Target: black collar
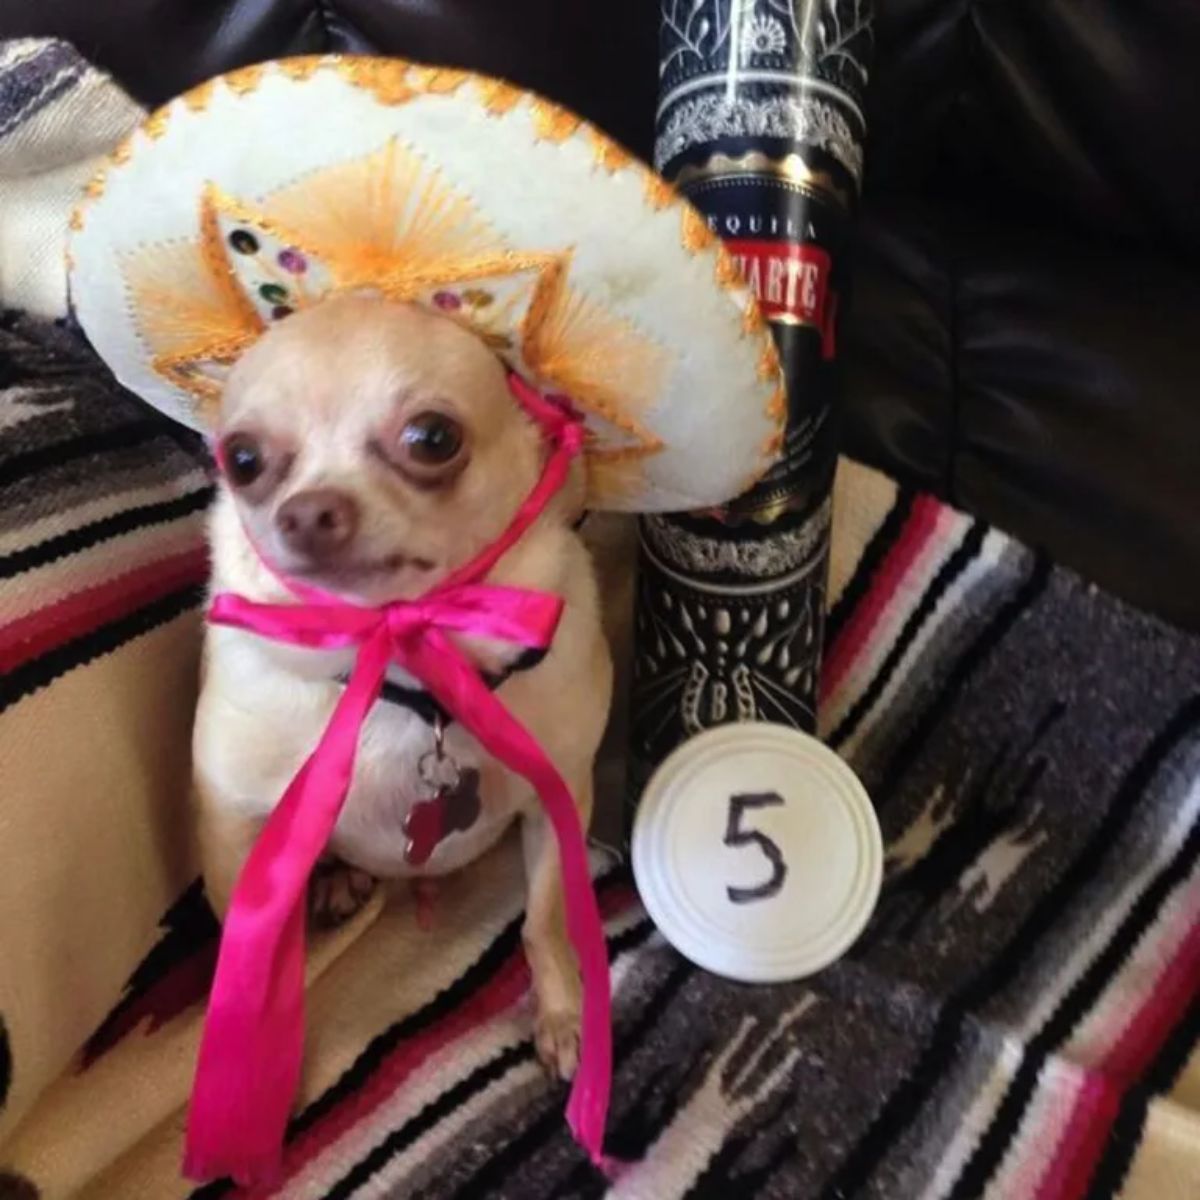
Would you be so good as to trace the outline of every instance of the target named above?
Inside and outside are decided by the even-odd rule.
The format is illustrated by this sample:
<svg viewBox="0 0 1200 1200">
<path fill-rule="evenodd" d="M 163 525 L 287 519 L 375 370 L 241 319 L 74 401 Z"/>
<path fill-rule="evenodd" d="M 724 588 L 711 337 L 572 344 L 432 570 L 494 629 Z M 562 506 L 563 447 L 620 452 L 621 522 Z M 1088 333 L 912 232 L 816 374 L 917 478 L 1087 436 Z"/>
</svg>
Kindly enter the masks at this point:
<svg viewBox="0 0 1200 1200">
<path fill-rule="evenodd" d="M 432 727 L 437 719 L 441 719 L 443 726 L 449 725 L 453 719 L 440 704 L 424 689 L 407 687 L 384 680 L 380 695 L 381 700 L 409 709 Z M 512 663 L 498 673 L 483 673 L 482 678 L 490 690 L 496 690 L 514 673 L 531 669 L 539 665 L 546 655 L 547 649 L 528 648 L 516 657 Z M 571 526 L 574 531 L 578 531 L 591 515 L 585 509 Z M 339 680 L 344 685 L 348 680 L 344 677 Z"/>
<path fill-rule="evenodd" d="M 380 699 L 410 710 L 432 727 L 439 717 L 444 725 L 449 725 L 453 719 L 433 696 L 425 689 L 408 687 L 385 680 L 381 689 Z M 547 653 L 545 649 L 530 648 L 523 651 L 514 661 L 498 673 L 484 673 L 482 677 L 489 689 L 496 690 L 514 673 L 531 669 L 539 665 Z"/>
</svg>

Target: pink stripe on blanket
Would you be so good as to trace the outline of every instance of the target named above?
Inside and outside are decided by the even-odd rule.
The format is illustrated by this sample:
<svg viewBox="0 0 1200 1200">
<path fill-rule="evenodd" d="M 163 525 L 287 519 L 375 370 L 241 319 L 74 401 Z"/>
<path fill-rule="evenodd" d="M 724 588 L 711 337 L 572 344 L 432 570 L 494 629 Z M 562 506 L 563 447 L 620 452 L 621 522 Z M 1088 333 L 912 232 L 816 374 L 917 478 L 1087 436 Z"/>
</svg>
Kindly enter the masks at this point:
<svg viewBox="0 0 1200 1200">
<path fill-rule="evenodd" d="M 374 1112 L 430 1057 L 504 1012 L 519 1005 L 529 986 L 529 972 L 523 954 L 518 952 L 508 959 L 487 985 L 477 990 L 459 1007 L 413 1038 L 403 1041 L 382 1061 L 367 1083 L 336 1106 L 326 1117 L 307 1129 L 285 1146 L 283 1181 L 290 1182 L 314 1158 Z M 230 1194 L 246 1200 L 264 1200 L 278 1191 L 278 1186 L 261 1189 L 237 1189 Z"/>
<path fill-rule="evenodd" d="M 0 671 L 9 671 L 59 646 L 178 588 L 203 582 L 207 571 L 207 552 L 201 545 L 185 552 L 149 564 L 99 585 L 82 590 L 0 626 Z"/>
<path fill-rule="evenodd" d="M 1074 1193 L 1075 1181 L 1081 1173 L 1084 1164 L 1094 1164 L 1093 1145 L 1099 1130 L 1101 1147 L 1119 1104 L 1119 1091 L 1101 1076 L 1090 1071 L 1083 1071 L 1080 1086 L 1076 1093 L 1073 1106 L 1052 1158 L 1033 1195 L 1034 1200 L 1058 1200 Z"/>
<path fill-rule="evenodd" d="M 821 698 L 824 703 L 841 684 L 870 640 L 890 604 L 902 589 L 908 575 L 926 548 L 936 537 L 940 517 L 947 511 L 941 503 L 928 496 L 921 496 L 914 503 L 913 510 L 900 535 L 885 557 L 867 593 L 826 651 L 821 684 Z"/>
<path fill-rule="evenodd" d="M 1200 989 L 1200 924 L 1196 912 L 1181 914 L 1181 920 L 1186 926 L 1186 933 L 1176 952 L 1152 987 L 1146 1001 L 1130 1021 L 1105 1058 L 1103 1070 L 1107 1076 L 1126 1086 L 1138 1077 L 1158 1051 L 1164 1039 L 1179 1021 L 1190 1002 Z"/>
<path fill-rule="evenodd" d="M 1078 1122 L 1073 1115 L 1069 1129 L 1078 1129 L 1078 1135 L 1070 1146 L 1063 1147 L 1067 1150 L 1066 1168 L 1059 1190 L 1051 1194 L 1058 1200 L 1077 1200 L 1085 1194 L 1119 1111 L 1123 1092 L 1106 1079 L 1095 1079 L 1096 1086 L 1085 1091 L 1081 1096 L 1082 1113 Z"/>
<path fill-rule="evenodd" d="M 1075 1200 L 1084 1194 L 1110 1134 L 1126 1088 L 1139 1078 L 1148 1068 L 1200 988 L 1200 924 L 1193 913 L 1184 912 L 1179 922 L 1182 935 L 1169 962 L 1156 979 L 1149 981 L 1144 1003 L 1134 1012 L 1100 1063 L 1088 1071 L 1051 1162 L 1038 1187 L 1035 1200 Z"/>
<path fill-rule="evenodd" d="M 473 991 L 464 1002 L 413 1037 L 400 1043 L 379 1063 L 366 1082 L 338 1104 L 327 1115 L 286 1144 L 282 1183 L 291 1181 L 306 1165 L 385 1103 L 427 1059 L 521 1003 L 530 986 L 530 973 L 523 951 L 517 950 L 506 959 L 487 984 Z M 597 892 L 602 917 L 607 920 L 631 907 L 636 897 L 630 888 L 619 886 Z M 268 1200 L 283 1184 L 264 1189 L 236 1189 L 228 1195 L 243 1200 Z"/>
</svg>

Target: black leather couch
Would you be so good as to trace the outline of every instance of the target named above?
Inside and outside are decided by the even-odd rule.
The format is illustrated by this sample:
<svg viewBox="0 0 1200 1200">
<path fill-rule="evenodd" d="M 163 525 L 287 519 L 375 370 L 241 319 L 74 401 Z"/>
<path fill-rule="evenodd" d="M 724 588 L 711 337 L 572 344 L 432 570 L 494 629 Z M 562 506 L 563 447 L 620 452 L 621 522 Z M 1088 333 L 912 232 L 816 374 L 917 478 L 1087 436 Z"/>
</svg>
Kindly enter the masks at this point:
<svg viewBox="0 0 1200 1200">
<path fill-rule="evenodd" d="M 877 54 L 870 98 L 871 130 L 854 299 L 842 344 L 847 372 L 845 450 L 981 515 L 1145 607 L 1200 628 L 1200 3 L 1185 0 L 877 0 Z M 330 50 L 372 51 L 460 64 L 508 76 L 574 106 L 648 158 L 656 87 L 656 0 L 36 0 L 0 0 L 0 36 L 51 34 L 69 39 L 146 103 L 158 102 L 213 73 L 269 56 Z"/>
</svg>

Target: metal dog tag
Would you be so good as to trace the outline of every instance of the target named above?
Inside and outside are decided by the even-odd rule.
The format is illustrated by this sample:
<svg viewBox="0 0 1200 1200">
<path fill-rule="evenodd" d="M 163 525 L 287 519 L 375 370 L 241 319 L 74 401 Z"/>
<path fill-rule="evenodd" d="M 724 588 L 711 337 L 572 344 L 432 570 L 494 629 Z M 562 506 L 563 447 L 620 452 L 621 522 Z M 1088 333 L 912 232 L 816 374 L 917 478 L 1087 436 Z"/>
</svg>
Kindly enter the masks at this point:
<svg viewBox="0 0 1200 1200">
<path fill-rule="evenodd" d="M 432 790 L 433 795 L 412 805 L 403 823 L 406 840 L 405 858 L 409 865 L 420 866 L 427 862 L 440 842 L 451 833 L 469 829 L 479 817 L 482 806 L 479 791 L 480 773 L 472 768 L 461 769 L 455 760 L 446 754 L 444 747 L 444 726 L 439 717 L 434 723 L 434 749 L 422 757 L 418 765 L 418 774 L 423 784 Z"/>
</svg>

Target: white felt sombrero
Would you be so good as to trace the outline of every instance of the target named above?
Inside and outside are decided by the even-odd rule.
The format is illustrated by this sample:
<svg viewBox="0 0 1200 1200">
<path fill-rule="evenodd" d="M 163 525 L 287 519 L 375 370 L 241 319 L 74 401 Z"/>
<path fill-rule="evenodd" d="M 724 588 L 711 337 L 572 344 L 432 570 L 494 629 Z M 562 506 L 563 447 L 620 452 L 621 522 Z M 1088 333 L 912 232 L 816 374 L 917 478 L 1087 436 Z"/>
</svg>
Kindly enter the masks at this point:
<svg viewBox="0 0 1200 1200">
<path fill-rule="evenodd" d="M 197 429 L 212 428 L 223 378 L 236 358 L 273 323 L 340 290 L 372 288 L 467 324 L 516 370 L 543 389 L 568 396 L 588 422 L 589 499 L 592 506 L 646 511 L 691 508 L 721 503 L 743 490 L 771 464 L 780 448 L 787 404 L 775 345 L 732 260 L 700 215 L 659 178 L 577 116 L 514 86 L 466 72 L 371 58 L 305 58 L 242 69 L 203 85 L 158 111 L 116 151 L 72 220 L 69 260 L 72 303 L 82 326 L 122 383 L 162 410 Z"/>
</svg>

